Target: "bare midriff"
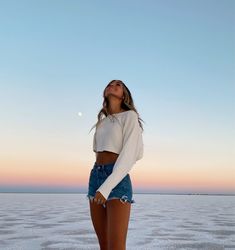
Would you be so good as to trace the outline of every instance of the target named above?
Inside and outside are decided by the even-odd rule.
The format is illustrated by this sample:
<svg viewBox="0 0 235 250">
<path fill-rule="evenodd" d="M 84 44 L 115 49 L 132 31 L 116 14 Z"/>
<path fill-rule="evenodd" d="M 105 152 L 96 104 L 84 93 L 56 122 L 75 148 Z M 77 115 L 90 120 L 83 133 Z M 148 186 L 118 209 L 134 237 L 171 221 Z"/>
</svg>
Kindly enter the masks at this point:
<svg viewBox="0 0 235 250">
<path fill-rule="evenodd" d="M 111 152 L 107 151 L 104 151 L 100 152 L 96 152 L 96 163 L 99 164 L 106 164 L 115 163 L 118 157 L 118 154 Z"/>
</svg>

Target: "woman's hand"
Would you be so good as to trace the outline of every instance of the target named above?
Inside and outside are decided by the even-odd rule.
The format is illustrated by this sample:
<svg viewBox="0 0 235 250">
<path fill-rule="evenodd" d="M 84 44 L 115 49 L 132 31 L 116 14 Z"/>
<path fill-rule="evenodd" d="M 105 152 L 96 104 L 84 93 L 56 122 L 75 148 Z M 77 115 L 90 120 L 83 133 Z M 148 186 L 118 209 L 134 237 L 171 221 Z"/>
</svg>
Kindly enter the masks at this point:
<svg viewBox="0 0 235 250">
<path fill-rule="evenodd" d="M 94 201 L 98 204 L 103 204 L 107 201 L 106 200 L 102 194 L 98 191 L 95 193 Z"/>
</svg>

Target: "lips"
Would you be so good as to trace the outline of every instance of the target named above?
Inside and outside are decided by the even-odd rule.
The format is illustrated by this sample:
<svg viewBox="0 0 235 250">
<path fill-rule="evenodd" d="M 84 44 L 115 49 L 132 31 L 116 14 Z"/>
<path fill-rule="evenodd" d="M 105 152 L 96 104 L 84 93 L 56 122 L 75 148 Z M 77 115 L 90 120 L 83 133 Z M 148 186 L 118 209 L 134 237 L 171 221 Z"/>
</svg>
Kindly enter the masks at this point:
<svg viewBox="0 0 235 250">
<path fill-rule="evenodd" d="M 108 91 L 113 90 L 117 91 L 117 88 L 111 87 L 108 89 Z"/>
</svg>

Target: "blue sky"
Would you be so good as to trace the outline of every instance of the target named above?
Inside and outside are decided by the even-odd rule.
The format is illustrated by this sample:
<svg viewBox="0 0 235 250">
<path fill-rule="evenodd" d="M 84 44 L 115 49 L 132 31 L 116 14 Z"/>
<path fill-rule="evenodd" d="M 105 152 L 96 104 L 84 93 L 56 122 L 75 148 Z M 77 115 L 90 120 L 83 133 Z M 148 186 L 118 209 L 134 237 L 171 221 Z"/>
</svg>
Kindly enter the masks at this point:
<svg viewBox="0 0 235 250">
<path fill-rule="evenodd" d="M 235 97 L 235 45 L 235 1 L 188 1 L 184 0 L 168 1 L 61 1 L 1 1 L 0 18 L 1 27 L 0 32 L 0 110 L 1 114 L 0 133 L 3 142 L 1 150 L 3 158 L 10 155 L 14 157 L 20 152 L 26 158 L 30 148 L 35 153 L 38 148 L 49 147 L 40 154 L 49 154 L 50 150 L 55 150 L 55 155 L 66 147 L 72 152 L 74 158 L 81 153 L 79 160 L 89 164 L 92 160 L 91 143 L 92 139 L 88 132 L 96 120 L 96 116 L 102 105 L 102 90 L 111 79 L 122 79 L 131 91 L 138 111 L 145 122 L 145 136 L 146 164 L 155 160 L 160 168 L 165 158 L 172 158 L 171 153 L 190 156 L 186 160 L 190 166 L 195 153 L 199 159 L 201 153 L 208 156 L 208 173 L 212 173 L 213 165 L 218 176 L 225 170 L 228 178 L 235 173 L 234 164 L 235 142 Z M 63 137 L 59 148 L 57 137 Z M 82 117 L 76 116 L 79 111 L 83 113 Z"/>
</svg>

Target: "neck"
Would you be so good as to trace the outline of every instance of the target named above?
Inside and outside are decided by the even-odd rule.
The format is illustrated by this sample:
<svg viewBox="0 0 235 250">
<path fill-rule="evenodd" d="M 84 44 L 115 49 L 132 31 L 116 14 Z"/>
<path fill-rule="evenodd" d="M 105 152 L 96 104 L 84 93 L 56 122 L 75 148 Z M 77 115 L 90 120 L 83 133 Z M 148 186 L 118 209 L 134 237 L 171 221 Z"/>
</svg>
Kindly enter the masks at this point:
<svg viewBox="0 0 235 250">
<path fill-rule="evenodd" d="M 119 107 L 111 108 L 110 106 L 109 111 L 109 113 L 112 114 L 123 112 L 124 110 Z"/>
<path fill-rule="evenodd" d="M 111 96 L 110 95 L 109 102 L 109 109 L 108 109 L 110 114 L 118 113 L 123 111 L 123 109 L 121 107 L 121 100 L 117 98 L 115 98 Z"/>
</svg>

